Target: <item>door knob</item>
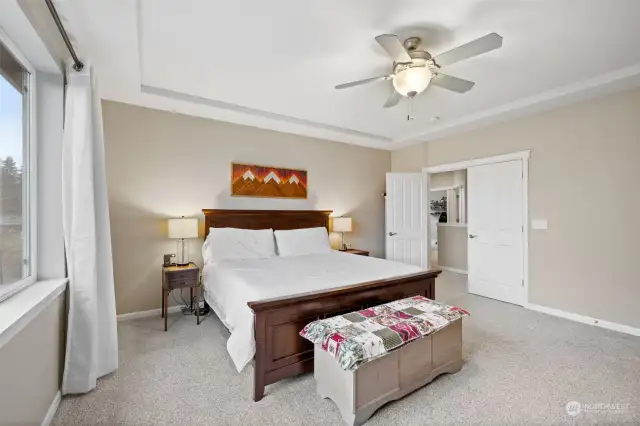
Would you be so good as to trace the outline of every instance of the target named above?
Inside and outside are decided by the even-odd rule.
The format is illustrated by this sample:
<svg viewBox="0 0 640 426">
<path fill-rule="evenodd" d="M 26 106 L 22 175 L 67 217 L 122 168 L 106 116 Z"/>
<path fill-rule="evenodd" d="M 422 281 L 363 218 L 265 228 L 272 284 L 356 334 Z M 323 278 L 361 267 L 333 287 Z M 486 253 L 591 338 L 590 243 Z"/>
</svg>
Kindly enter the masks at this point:
<svg viewBox="0 0 640 426">
<path fill-rule="evenodd" d="M 469 238 L 472 239 L 476 238 L 477 236 L 478 235 L 470 234 L 469 233 Z"/>
<path fill-rule="evenodd" d="M 393 232 L 389 232 L 388 235 L 390 236 L 394 236 L 398 234 L 394 232 Z"/>
</svg>

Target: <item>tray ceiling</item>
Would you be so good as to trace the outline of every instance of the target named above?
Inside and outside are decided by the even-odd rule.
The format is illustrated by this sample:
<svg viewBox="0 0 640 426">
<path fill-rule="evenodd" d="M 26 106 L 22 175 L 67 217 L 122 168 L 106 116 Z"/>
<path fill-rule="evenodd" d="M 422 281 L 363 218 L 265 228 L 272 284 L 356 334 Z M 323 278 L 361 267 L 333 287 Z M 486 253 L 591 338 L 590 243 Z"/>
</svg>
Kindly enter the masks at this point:
<svg viewBox="0 0 640 426">
<path fill-rule="evenodd" d="M 505 0 L 403 1 L 373 0 L 306 2 L 295 0 L 229 2 L 218 0 L 95 0 L 57 0 L 58 7 L 81 50 L 97 68 L 103 95 L 106 99 L 348 143 L 392 149 L 603 94 L 640 85 L 640 3 L 636 0 Z M 475 88 L 464 95 L 431 87 L 414 101 L 414 121 L 407 121 L 407 99 L 391 110 L 382 108 L 392 86 L 389 81 L 338 91 L 334 85 L 390 72 L 391 62 L 373 38 L 380 33 L 396 33 L 402 38 L 414 35 L 422 36 L 428 51 L 435 55 L 492 31 L 505 37 L 502 49 L 446 67 L 446 73 L 477 82 Z"/>
</svg>

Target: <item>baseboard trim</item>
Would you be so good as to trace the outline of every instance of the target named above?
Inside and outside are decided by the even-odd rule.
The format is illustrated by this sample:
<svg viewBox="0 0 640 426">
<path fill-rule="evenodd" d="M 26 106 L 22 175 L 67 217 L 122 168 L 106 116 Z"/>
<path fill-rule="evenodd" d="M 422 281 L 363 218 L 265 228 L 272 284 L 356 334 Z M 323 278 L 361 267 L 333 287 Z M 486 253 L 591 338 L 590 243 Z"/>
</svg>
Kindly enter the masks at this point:
<svg viewBox="0 0 640 426">
<path fill-rule="evenodd" d="M 160 308 L 144 311 L 140 311 L 123 314 L 117 315 L 117 321 L 119 322 L 151 317 L 158 316 L 156 317 L 161 317 L 162 310 Z M 172 306 L 168 308 L 168 314 L 176 313 L 181 311 L 182 306 Z"/>
<path fill-rule="evenodd" d="M 62 395 L 60 390 L 58 390 L 41 424 L 43 426 L 49 426 L 52 422 L 54 418 L 60 403 Z"/>
<path fill-rule="evenodd" d="M 469 271 L 455 268 L 453 268 L 439 265 L 435 268 L 445 271 L 447 271 L 462 274 L 468 274 L 468 272 Z"/>
<path fill-rule="evenodd" d="M 144 311 L 140 311 L 122 314 L 117 315 L 117 322 L 126 321 L 144 318 L 155 317 L 153 316 L 161 317 L 162 310 L 160 308 Z M 177 306 L 171 306 L 167 309 L 169 314 L 181 312 L 182 304 Z M 203 305 L 203 301 L 200 304 L 201 308 Z"/>
<path fill-rule="evenodd" d="M 550 315 L 566 319 L 591 325 L 598 327 L 615 331 L 640 337 L 640 328 L 636 328 L 626 325 L 577 314 L 543 306 L 534 304 L 526 304 L 525 308 Z"/>
</svg>

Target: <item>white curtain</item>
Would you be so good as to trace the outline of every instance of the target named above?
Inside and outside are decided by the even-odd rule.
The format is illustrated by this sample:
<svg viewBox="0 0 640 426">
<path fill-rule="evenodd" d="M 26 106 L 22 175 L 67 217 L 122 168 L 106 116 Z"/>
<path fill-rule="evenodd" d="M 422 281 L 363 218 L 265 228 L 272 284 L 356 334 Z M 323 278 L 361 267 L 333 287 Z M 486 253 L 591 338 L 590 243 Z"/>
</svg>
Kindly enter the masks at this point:
<svg viewBox="0 0 640 426">
<path fill-rule="evenodd" d="M 105 167 L 104 142 L 101 104 L 94 73 L 88 63 L 80 73 L 67 66 L 67 80 L 62 164 L 63 174 L 63 219 L 67 266 L 69 279 L 69 311 L 65 363 L 62 390 L 63 394 L 85 393 L 95 388 L 97 379 L 116 370 L 118 365 L 118 355 L 115 302 L 111 243 Z"/>
</svg>

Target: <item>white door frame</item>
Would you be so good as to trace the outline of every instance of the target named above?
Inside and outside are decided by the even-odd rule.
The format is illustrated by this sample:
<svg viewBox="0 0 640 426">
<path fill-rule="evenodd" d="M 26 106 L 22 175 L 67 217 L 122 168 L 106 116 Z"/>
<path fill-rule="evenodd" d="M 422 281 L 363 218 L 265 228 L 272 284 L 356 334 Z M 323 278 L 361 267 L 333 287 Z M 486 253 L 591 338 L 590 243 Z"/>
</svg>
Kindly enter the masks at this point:
<svg viewBox="0 0 640 426">
<path fill-rule="evenodd" d="M 530 150 L 501 155 L 475 159 L 426 167 L 422 169 L 423 173 L 428 174 L 454 171 L 476 166 L 512 161 L 521 161 L 522 165 L 523 177 L 522 181 L 523 187 L 523 203 L 522 210 L 524 230 L 523 245 L 523 268 L 525 295 L 523 306 L 528 306 L 529 302 L 529 235 L 528 206 L 529 202 L 528 183 L 529 162 Z"/>
</svg>

